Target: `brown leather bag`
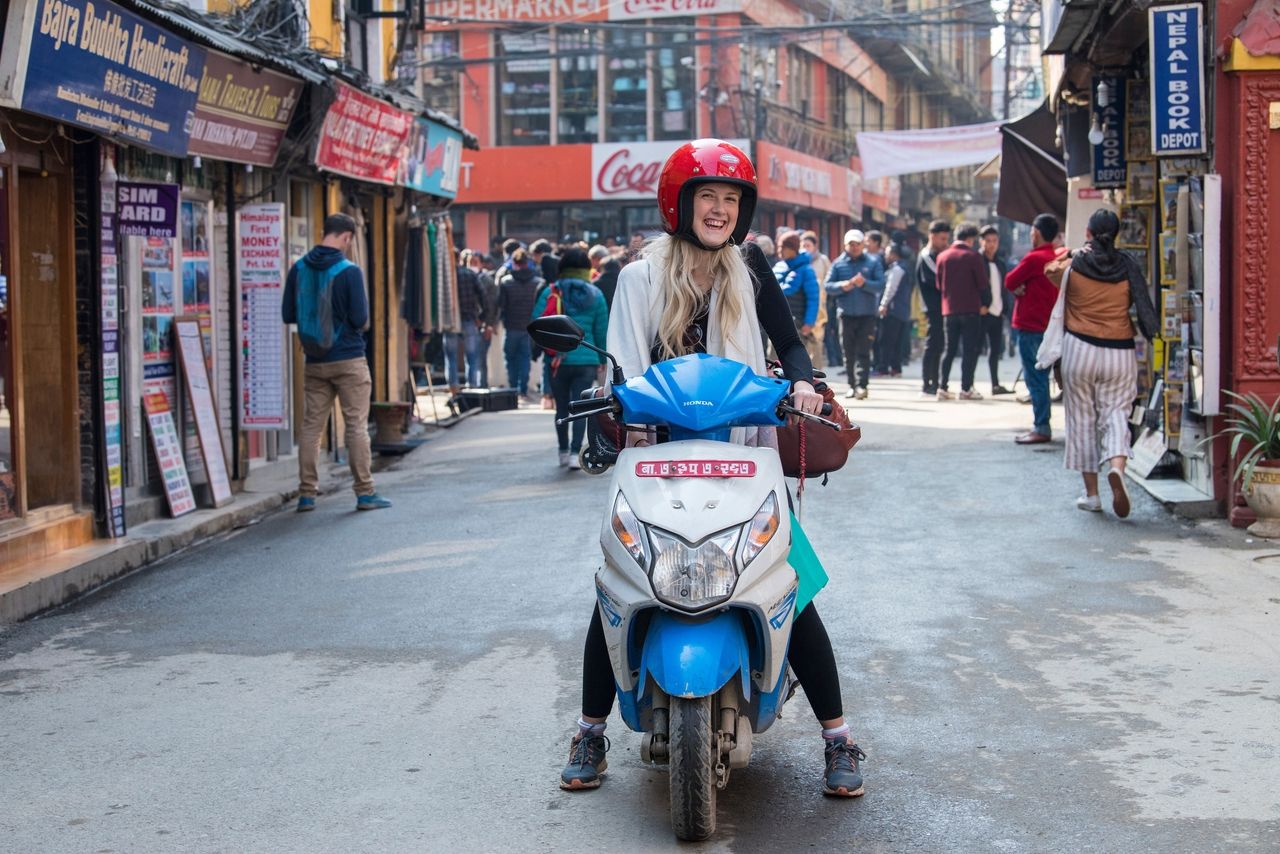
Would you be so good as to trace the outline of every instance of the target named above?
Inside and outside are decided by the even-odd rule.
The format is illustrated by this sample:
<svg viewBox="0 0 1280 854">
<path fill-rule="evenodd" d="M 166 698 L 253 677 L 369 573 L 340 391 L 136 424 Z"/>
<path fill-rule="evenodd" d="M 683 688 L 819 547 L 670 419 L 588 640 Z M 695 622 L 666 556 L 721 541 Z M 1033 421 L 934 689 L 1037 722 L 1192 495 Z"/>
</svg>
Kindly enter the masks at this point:
<svg viewBox="0 0 1280 854">
<path fill-rule="evenodd" d="M 804 455 L 803 474 L 807 477 L 827 474 L 844 466 L 852 449 L 861 438 L 861 428 L 851 422 L 845 410 L 835 400 L 834 392 L 826 384 L 820 383 L 814 387 L 831 406 L 832 412 L 828 419 L 841 425 L 842 429 L 838 431 L 819 423 L 801 419 L 795 424 L 790 424 L 777 428 L 778 449 L 785 477 L 800 477 L 802 472 L 801 457 L 801 437 L 803 432 Z"/>
</svg>

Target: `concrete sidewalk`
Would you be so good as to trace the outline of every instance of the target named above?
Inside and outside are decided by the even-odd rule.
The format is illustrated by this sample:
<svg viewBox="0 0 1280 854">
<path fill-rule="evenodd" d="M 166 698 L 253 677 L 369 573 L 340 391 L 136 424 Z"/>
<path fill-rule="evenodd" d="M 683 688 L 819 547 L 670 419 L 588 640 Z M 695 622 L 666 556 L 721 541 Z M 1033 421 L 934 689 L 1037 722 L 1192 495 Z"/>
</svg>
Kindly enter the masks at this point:
<svg viewBox="0 0 1280 854">
<path fill-rule="evenodd" d="M 68 602 L 136 570 L 155 563 L 221 534 L 254 525 L 298 495 L 297 455 L 289 455 L 249 473 L 244 487 L 229 504 L 220 508 L 204 508 L 179 518 L 160 518 L 131 526 L 126 537 L 114 540 L 101 540 L 62 552 L 55 557 L 9 569 L 0 569 L 0 626 L 19 621 Z M 346 463 L 329 462 L 321 466 L 322 501 L 352 499 L 347 490 L 352 476 Z M 436 428 L 428 395 L 419 398 L 419 410 L 427 418 L 427 442 L 440 434 L 441 428 L 454 426 L 474 413 L 465 413 L 463 418 L 442 418 Z M 404 457 L 374 455 L 375 473 L 395 467 Z M 447 395 L 437 395 L 436 410 L 442 416 L 448 416 Z"/>
</svg>

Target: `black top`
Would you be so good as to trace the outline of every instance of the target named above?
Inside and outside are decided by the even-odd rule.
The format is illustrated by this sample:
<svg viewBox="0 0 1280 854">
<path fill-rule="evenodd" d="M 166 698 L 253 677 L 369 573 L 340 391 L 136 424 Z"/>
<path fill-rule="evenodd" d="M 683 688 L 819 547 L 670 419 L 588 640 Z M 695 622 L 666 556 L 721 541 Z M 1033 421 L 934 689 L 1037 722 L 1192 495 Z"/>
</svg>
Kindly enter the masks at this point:
<svg viewBox="0 0 1280 854">
<path fill-rule="evenodd" d="M 786 378 L 793 383 L 800 381 L 813 382 L 813 366 L 792 318 L 788 303 L 763 251 L 754 242 L 746 242 L 741 249 L 753 281 L 757 319 L 767 339 L 772 343 Z M 686 343 L 694 352 L 705 353 L 708 334 L 709 304 L 705 304 L 694 318 L 686 335 Z M 661 361 L 660 344 L 656 341 L 651 351 L 651 361 Z"/>
</svg>

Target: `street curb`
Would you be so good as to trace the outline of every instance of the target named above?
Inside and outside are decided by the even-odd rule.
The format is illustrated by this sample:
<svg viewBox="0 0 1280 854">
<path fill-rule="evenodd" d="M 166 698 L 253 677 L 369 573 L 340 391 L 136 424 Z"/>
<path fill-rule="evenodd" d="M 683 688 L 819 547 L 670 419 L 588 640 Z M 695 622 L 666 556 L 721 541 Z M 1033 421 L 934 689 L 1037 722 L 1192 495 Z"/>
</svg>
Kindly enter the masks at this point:
<svg viewBox="0 0 1280 854">
<path fill-rule="evenodd" d="M 40 575 L 13 590 L 0 594 L 0 626 L 27 619 L 49 609 L 65 604 L 110 582 L 218 535 L 253 523 L 282 506 L 298 493 L 294 490 L 259 494 L 239 493 L 236 505 L 204 512 L 210 516 L 180 530 L 163 532 L 152 537 L 94 544 L 67 551 L 46 562 Z M 240 499 L 250 495 L 252 499 L 241 503 Z M 182 520 L 162 520 L 171 524 Z"/>
<path fill-rule="evenodd" d="M 299 494 L 296 485 L 285 489 L 265 488 L 264 492 L 238 492 L 233 503 L 221 508 L 206 508 L 184 517 L 152 520 L 136 528 L 156 527 L 154 533 L 132 534 L 118 542 L 100 540 L 65 552 L 30 567 L 30 578 L 12 590 L 0 591 L 0 630 L 91 593 L 110 583 L 223 533 L 253 524 L 282 508 Z M 467 419 L 460 417 L 430 433 L 423 445 L 400 458 L 374 457 L 374 472 L 382 471 L 431 444 L 430 440 Z M 350 480 L 350 472 L 346 464 L 334 464 L 328 474 L 329 488 Z M 472 415 L 482 411 L 475 408 L 462 415 Z"/>
</svg>

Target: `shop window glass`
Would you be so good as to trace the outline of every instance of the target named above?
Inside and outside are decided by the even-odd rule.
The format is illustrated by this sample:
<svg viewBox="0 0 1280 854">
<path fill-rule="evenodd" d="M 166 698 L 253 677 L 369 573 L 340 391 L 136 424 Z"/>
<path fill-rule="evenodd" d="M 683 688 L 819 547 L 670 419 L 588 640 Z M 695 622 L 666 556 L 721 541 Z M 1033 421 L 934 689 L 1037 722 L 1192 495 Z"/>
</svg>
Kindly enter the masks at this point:
<svg viewBox="0 0 1280 854">
<path fill-rule="evenodd" d="M 558 30 L 556 38 L 557 52 L 556 64 L 559 76 L 557 87 L 559 102 L 557 111 L 558 131 L 558 143 L 592 143 L 598 141 L 600 116 L 599 103 L 599 39 L 595 33 L 568 28 Z"/>
<path fill-rule="evenodd" d="M 547 31 L 498 32 L 495 36 L 496 54 L 502 60 L 497 64 L 498 120 L 498 145 L 538 145 L 550 143 L 551 81 L 550 36 Z"/>
<path fill-rule="evenodd" d="M 514 238 L 528 244 L 535 240 L 542 238 L 558 241 L 561 236 L 560 229 L 560 209 L 552 206 L 534 208 L 509 210 L 502 213 L 500 219 L 500 233 L 509 238 Z"/>
<path fill-rule="evenodd" d="M 657 37 L 660 45 L 655 52 L 654 139 L 683 139 L 693 135 L 695 126 L 696 82 L 695 53 L 693 45 L 692 19 L 674 19 L 662 22 L 664 27 L 674 26 L 689 27 L 684 31 L 664 31 Z"/>
<path fill-rule="evenodd" d="M 435 32 L 427 31 L 421 35 L 422 41 L 422 59 L 430 64 L 422 67 L 423 98 L 427 106 L 451 116 L 458 116 L 460 112 L 460 75 L 458 66 L 442 65 L 438 63 L 458 60 L 459 38 L 457 32 Z"/>
<path fill-rule="evenodd" d="M 606 95 L 608 103 L 606 114 L 606 140 L 613 142 L 634 142 L 647 140 L 647 109 L 648 81 L 645 31 L 638 27 L 619 27 L 605 32 L 607 62 L 606 71 Z"/>
</svg>

